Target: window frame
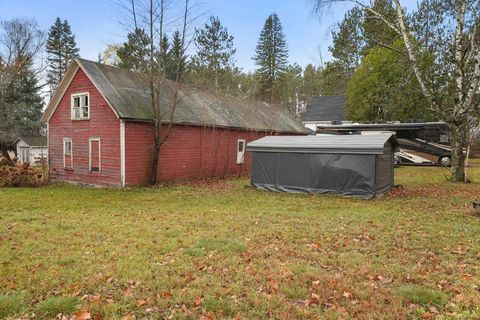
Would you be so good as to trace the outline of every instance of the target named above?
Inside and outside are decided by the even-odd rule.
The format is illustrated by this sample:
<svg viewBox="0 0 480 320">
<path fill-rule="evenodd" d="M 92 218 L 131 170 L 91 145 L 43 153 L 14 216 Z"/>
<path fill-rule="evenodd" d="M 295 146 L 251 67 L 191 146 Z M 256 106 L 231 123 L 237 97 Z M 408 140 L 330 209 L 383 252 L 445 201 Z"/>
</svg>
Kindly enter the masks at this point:
<svg viewBox="0 0 480 320">
<path fill-rule="evenodd" d="M 89 92 L 83 92 L 79 93 L 75 93 L 71 95 L 71 119 L 72 121 L 76 121 L 89 120 L 90 119 L 91 103 Z M 87 107 L 88 109 L 88 116 L 86 117 L 82 117 L 82 116 L 78 118 L 75 117 L 75 109 L 74 102 L 76 97 L 80 97 L 80 108 L 79 106 L 80 111 L 80 115 L 83 115 L 83 108 Z M 82 100 L 83 95 L 87 97 L 88 103 L 85 107 L 81 105 L 83 98 Z"/>
<path fill-rule="evenodd" d="M 73 142 L 72 138 L 68 137 L 64 137 L 63 140 L 63 155 L 64 169 L 72 169 L 73 171 Z M 70 166 L 68 167 L 67 168 L 66 157 L 68 155 L 70 156 Z M 66 152 L 66 147 L 67 143 L 70 143 L 70 153 L 68 154 Z"/>
<path fill-rule="evenodd" d="M 239 165 L 244 164 L 246 147 L 246 140 L 244 139 L 238 139 L 237 142 L 236 150 L 237 152 L 237 162 L 236 160 L 237 165 Z M 242 144 L 242 151 L 239 151 L 239 149 L 241 142 Z"/>
<path fill-rule="evenodd" d="M 101 171 L 101 138 L 97 137 L 91 137 L 93 138 L 89 138 L 89 172 L 92 173 L 100 173 Z M 93 171 L 92 168 L 92 142 L 98 142 L 98 170 Z"/>
</svg>

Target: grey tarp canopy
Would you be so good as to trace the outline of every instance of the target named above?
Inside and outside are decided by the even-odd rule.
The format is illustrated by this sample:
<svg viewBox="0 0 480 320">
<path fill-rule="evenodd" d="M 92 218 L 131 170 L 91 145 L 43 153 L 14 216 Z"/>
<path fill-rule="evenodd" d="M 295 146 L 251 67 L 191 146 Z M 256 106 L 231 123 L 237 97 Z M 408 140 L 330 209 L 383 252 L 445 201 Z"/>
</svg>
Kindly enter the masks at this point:
<svg viewBox="0 0 480 320">
<path fill-rule="evenodd" d="M 389 191 L 394 186 L 394 152 L 398 150 L 398 143 L 394 135 L 390 133 L 381 133 L 373 135 L 348 135 L 300 136 L 268 136 L 252 142 L 247 145 L 247 150 L 252 153 L 251 179 L 253 185 L 259 189 L 288 192 L 329 193 L 348 195 L 369 198 Z"/>
</svg>

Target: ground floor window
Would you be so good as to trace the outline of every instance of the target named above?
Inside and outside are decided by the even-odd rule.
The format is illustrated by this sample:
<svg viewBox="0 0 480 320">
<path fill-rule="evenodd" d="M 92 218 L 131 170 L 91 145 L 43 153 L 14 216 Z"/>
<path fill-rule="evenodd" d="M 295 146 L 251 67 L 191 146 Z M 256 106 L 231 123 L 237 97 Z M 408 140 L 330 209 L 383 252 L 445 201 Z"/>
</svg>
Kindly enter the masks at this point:
<svg viewBox="0 0 480 320">
<path fill-rule="evenodd" d="M 90 172 L 100 172 L 101 168 L 101 143 L 100 138 L 90 138 L 89 141 L 89 168 Z"/>
<path fill-rule="evenodd" d="M 242 164 L 244 163 L 245 145 L 245 140 L 243 139 L 239 139 L 237 142 L 237 164 Z"/>
<path fill-rule="evenodd" d="M 63 141 L 63 150 L 64 164 L 64 168 L 71 169 L 73 169 L 73 150 L 72 139 L 70 138 L 64 138 Z"/>
<path fill-rule="evenodd" d="M 21 147 L 20 150 L 19 158 L 21 163 L 29 162 L 29 148 L 25 147 Z"/>
</svg>

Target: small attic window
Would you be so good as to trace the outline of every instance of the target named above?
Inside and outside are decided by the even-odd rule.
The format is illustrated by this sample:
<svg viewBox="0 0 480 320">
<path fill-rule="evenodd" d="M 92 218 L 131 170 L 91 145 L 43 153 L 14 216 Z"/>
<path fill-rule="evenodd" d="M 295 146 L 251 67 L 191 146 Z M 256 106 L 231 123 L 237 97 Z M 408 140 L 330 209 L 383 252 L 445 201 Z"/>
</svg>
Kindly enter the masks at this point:
<svg viewBox="0 0 480 320">
<path fill-rule="evenodd" d="M 73 94 L 71 99 L 72 115 L 72 120 L 84 120 L 89 119 L 90 114 L 89 101 L 90 101 L 89 97 L 89 93 L 82 93 L 78 94 Z"/>
</svg>

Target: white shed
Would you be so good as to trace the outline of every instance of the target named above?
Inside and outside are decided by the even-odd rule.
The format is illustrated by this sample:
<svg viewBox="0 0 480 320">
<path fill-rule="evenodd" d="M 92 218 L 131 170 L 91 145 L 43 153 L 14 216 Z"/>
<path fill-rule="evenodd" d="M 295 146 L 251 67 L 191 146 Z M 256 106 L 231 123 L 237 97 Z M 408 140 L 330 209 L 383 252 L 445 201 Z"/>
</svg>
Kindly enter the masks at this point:
<svg viewBox="0 0 480 320">
<path fill-rule="evenodd" d="M 19 163 L 23 163 L 28 162 L 32 165 L 39 164 L 43 161 L 46 161 L 48 156 L 47 137 L 43 136 L 27 136 L 23 137 L 19 137 L 16 142 L 17 155 Z"/>
</svg>

